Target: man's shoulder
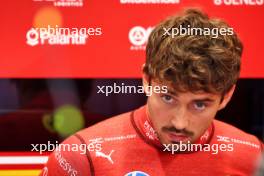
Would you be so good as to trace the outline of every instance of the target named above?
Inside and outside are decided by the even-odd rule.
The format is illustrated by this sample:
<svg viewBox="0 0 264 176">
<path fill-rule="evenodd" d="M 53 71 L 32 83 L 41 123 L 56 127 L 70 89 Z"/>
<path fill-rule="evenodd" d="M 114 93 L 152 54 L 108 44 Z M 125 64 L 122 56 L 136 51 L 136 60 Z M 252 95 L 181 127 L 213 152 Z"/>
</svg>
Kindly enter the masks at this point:
<svg viewBox="0 0 264 176">
<path fill-rule="evenodd" d="M 59 149 L 54 151 L 49 158 L 46 168 L 47 168 L 56 175 L 89 175 L 94 172 L 93 167 L 91 160 L 91 155 L 97 152 L 100 152 L 103 145 L 105 150 L 112 146 L 105 145 L 107 141 L 106 139 L 111 140 L 116 140 L 121 139 L 120 134 L 126 134 L 123 136 L 132 138 L 132 135 L 128 136 L 129 132 L 133 131 L 131 127 L 130 118 L 131 112 L 127 112 L 113 117 L 103 121 L 90 127 L 80 131 L 66 139 L 59 145 Z"/>
<path fill-rule="evenodd" d="M 216 120 L 214 120 L 214 124 L 216 132 L 222 134 L 226 134 L 236 136 L 245 136 L 247 138 L 256 138 L 255 136 L 245 132 L 245 131 L 242 130 L 232 125 L 222 121 Z"/>
<path fill-rule="evenodd" d="M 251 134 L 247 133 L 236 127 L 226 123 L 218 120 L 214 120 L 215 132 L 215 136 L 217 139 L 217 141 L 224 142 L 230 142 L 245 145 L 247 145 L 261 149 L 263 146 L 262 147 L 262 142 L 255 136 Z"/>
<path fill-rule="evenodd" d="M 256 167 L 256 162 L 260 157 L 263 150 L 263 145 L 261 141 L 255 136 L 245 132 L 227 123 L 216 120 L 214 120 L 215 131 L 213 136 L 212 143 L 217 145 L 220 149 L 221 153 L 220 157 L 225 159 L 222 159 L 222 165 L 227 164 L 231 168 L 238 168 L 242 172 L 248 173 L 253 172 Z M 228 148 L 228 150 L 225 149 Z"/>
</svg>

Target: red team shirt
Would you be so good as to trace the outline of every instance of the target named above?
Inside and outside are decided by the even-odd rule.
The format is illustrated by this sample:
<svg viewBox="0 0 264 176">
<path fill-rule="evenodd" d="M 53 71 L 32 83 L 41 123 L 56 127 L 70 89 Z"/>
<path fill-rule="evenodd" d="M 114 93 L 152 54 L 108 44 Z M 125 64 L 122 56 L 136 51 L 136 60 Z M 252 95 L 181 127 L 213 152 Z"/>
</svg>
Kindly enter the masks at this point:
<svg viewBox="0 0 264 176">
<path fill-rule="evenodd" d="M 66 146 L 72 146 L 71 151 L 61 148 L 52 153 L 46 165 L 42 171 L 41 175 L 46 176 L 88 176 L 92 175 L 99 176 L 177 176 L 191 176 L 195 175 L 200 176 L 236 176 L 246 176 L 253 175 L 257 167 L 257 163 L 263 148 L 262 143 L 254 136 L 246 133 L 228 124 L 215 120 L 207 131 L 200 138 L 196 143 L 203 145 L 203 151 L 192 151 L 179 153 L 170 151 L 160 144 L 146 114 L 146 107 L 144 106 L 134 111 L 122 114 L 99 123 L 89 128 L 83 130 L 65 140 L 62 144 Z M 87 150 L 78 150 L 75 146 L 85 146 Z"/>
</svg>

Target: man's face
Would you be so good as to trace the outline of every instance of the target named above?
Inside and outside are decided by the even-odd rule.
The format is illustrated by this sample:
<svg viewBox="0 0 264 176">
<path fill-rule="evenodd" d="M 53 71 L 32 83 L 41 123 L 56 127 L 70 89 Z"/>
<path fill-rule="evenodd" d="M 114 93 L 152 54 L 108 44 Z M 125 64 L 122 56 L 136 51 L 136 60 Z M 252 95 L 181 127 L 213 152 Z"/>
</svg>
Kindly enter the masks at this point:
<svg viewBox="0 0 264 176">
<path fill-rule="evenodd" d="M 222 109 L 227 103 L 230 99 L 232 95 L 233 91 L 229 94 L 225 95 L 223 101 L 221 101 L 222 96 L 219 94 L 215 94 L 202 92 L 196 93 L 186 92 L 182 93 L 180 92 L 176 92 L 168 86 L 168 93 L 158 93 L 152 92 L 152 95 L 148 97 L 147 106 L 147 112 L 150 119 L 161 143 L 166 144 L 178 143 L 181 141 L 185 143 L 189 142 L 194 143 L 206 131 L 212 122 L 218 110 Z M 151 84 L 153 86 L 165 86 L 163 85 L 152 81 Z"/>
</svg>

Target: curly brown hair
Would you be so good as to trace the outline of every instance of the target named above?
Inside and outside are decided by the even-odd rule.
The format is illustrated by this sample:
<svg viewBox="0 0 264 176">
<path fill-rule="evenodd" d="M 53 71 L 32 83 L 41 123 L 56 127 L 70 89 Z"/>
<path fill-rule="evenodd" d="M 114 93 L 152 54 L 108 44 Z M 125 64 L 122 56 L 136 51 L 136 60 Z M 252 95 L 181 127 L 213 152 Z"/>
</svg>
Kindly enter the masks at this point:
<svg viewBox="0 0 264 176">
<path fill-rule="evenodd" d="M 170 29 L 182 27 L 201 28 L 213 29 L 216 28 L 230 28 L 228 24 L 221 20 L 217 19 L 211 19 L 203 12 L 197 9 L 188 9 L 181 15 L 177 16 L 173 16 L 158 24 L 152 32 L 149 37 L 146 49 L 146 62 L 142 72 L 146 73 L 149 77 L 171 84 L 177 91 L 189 91 L 194 92 L 203 91 L 213 93 L 218 93 L 225 94 L 236 82 L 239 76 L 240 68 L 240 59 L 242 54 L 243 46 L 235 31 L 232 35 L 218 35 L 218 37 L 210 35 L 175 35 L 177 36 L 164 35 L 164 29 Z"/>
</svg>

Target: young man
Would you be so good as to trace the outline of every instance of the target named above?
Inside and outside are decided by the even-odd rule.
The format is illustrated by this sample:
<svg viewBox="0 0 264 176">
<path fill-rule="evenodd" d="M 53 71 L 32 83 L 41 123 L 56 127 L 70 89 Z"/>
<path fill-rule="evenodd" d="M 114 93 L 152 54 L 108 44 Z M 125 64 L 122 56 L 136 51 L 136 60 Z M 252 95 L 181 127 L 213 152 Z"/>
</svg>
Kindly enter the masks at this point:
<svg viewBox="0 0 264 176">
<path fill-rule="evenodd" d="M 257 166 L 257 161 L 262 151 L 262 143 L 255 137 L 227 124 L 214 119 L 216 113 L 227 105 L 235 89 L 235 85 L 239 76 L 242 45 L 237 35 L 226 23 L 220 20 L 212 19 L 199 10 L 189 9 L 179 16 L 172 17 L 159 24 L 150 35 L 146 50 L 146 62 L 143 67 L 143 84 L 146 91 L 150 91 L 148 86 L 167 86 L 167 92 L 153 92 L 149 97 L 146 105 L 134 111 L 119 115 L 79 132 L 66 140 L 62 143 L 63 147 L 53 152 L 46 166 L 42 171 L 42 175 L 57 176 L 67 175 L 72 176 L 98 175 L 103 176 L 135 176 L 166 176 L 217 175 L 221 176 L 234 175 L 253 175 Z M 70 147 L 71 151 L 65 150 L 66 146 Z"/>
</svg>

